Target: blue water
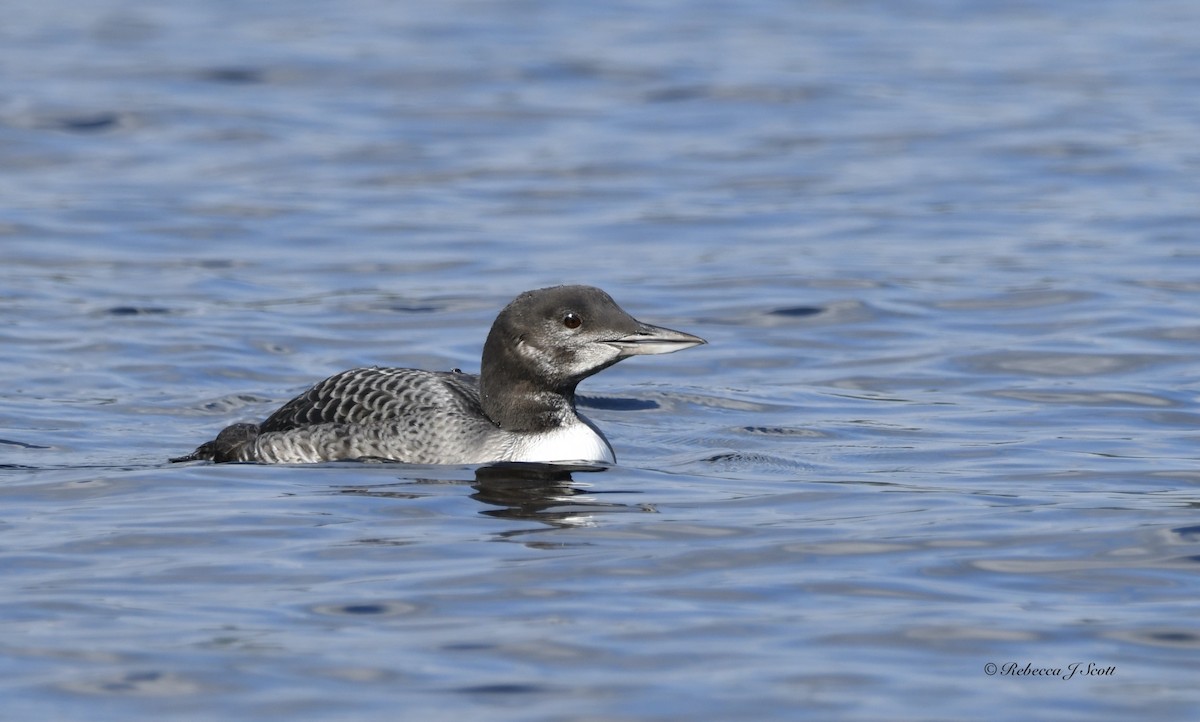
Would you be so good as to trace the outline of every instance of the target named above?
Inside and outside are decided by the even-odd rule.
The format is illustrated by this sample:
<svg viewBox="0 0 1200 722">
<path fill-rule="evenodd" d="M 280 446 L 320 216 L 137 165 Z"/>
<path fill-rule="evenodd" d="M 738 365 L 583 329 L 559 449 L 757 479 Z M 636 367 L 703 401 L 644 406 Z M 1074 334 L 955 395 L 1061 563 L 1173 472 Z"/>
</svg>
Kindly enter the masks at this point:
<svg viewBox="0 0 1200 722">
<path fill-rule="evenodd" d="M 992 4 L 948 1 L 548 3 L 89 2 L 48 1 L 7 8 L 0 29 L 0 681 L 4 719 L 397 720 L 1196 719 L 1200 537 L 1200 314 L 1200 5 L 1186 1 Z M 617 448 L 618 466 L 560 473 L 349 463 L 298 467 L 166 465 L 231 422 L 260 419 L 305 386 L 346 367 L 375 364 L 473 370 L 494 313 L 521 290 L 565 282 L 599 284 L 639 319 L 703 335 L 711 344 L 667 357 L 632 359 L 583 383 L 584 407 Z"/>
</svg>

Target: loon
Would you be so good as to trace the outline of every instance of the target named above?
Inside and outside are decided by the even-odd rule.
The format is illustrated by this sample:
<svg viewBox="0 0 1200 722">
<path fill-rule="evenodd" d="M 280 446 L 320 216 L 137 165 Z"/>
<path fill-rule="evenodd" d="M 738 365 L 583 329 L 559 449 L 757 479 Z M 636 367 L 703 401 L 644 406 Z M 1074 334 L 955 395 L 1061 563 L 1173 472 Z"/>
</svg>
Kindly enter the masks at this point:
<svg viewBox="0 0 1200 722">
<path fill-rule="evenodd" d="M 576 409 L 575 389 L 582 380 L 630 356 L 669 353 L 707 343 L 697 336 L 640 322 L 621 309 L 606 292 L 596 287 L 573 285 L 532 290 L 519 295 L 499 313 L 484 343 L 480 374 L 377 367 L 350 369 L 323 380 L 281 407 L 260 424 L 239 423 L 226 427 L 211 441 L 172 462 L 207 460 L 217 462 L 304 463 L 370 458 L 418 464 L 481 464 L 497 462 L 577 462 L 616 463 L 615 453 L 603 433 Z"/>
</svg>

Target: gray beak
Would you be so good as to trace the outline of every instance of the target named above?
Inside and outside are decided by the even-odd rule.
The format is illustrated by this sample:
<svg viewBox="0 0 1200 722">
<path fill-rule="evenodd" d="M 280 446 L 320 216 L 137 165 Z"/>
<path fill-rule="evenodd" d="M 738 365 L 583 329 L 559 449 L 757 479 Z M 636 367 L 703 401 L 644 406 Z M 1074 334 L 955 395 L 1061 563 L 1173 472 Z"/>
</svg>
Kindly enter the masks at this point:
<svg viewBox="0 0 1200 722">
<path fill-rule="evenodd" d="M 640 328 L 635 332 L 613 340 L 605 341 L 605 343 L 620 350 L 622 357 L 637 355 L 664 354 L 671 353 L 706 343 L 702 338 L 682 332 L 638 322 Z"/>
</svg>

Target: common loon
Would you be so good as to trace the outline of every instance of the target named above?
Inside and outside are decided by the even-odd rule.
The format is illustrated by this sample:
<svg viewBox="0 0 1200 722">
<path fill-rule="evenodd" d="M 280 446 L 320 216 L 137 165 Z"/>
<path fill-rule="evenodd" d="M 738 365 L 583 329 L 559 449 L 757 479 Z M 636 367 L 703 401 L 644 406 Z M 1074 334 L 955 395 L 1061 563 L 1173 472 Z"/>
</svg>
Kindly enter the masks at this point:
<svg viewBox="0 0 1200 722">
<path fill-rule="evenodd" d="M 519 295 L 499 313 L 485 342 L 479 375 L 400 368 L 356 368 L 329 377 L 282 406 L 261 424 L 241 423 L 231 425 L 190 454 L 170 461 L 209 460 L 219 462 L 305 463 L 364 458 L 377 458 L 417 464 L 470 464 L 506 461 L 615 463 L 615 453 L 600 429 L 576 411 L 575 389 L 582 380 L 632 355 L 669 353 L 706 343 L 697 336 L 636 321 L 599 288 L 574 285 L 532 290 Z"/>
</svg>

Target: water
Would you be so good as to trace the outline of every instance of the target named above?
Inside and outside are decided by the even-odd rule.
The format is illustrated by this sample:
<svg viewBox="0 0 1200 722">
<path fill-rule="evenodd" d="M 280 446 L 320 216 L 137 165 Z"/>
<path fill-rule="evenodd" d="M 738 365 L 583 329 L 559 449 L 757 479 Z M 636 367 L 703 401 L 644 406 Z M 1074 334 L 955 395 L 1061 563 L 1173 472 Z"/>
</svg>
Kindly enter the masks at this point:
<svg viewBox="0 0 1200 722">
<path fill-rule="evenodd" d="M 1196 351 L 1200 335 L 1200 61 L 1195 3 L 750 2 L 554 3 L 86 3 L 49 2 L 7 9 L 0 36 L 0 605 L 3 717 L 12 719 L 579 720 L 1195 718 L 1200 481 Z M 519 291 L 563 281 L 602 285 L 638 318 L 708 337 L 710 345 L 667 357 L 632 359 L 583 384 L 584 406 L 616 446 L 619 466 L 559 473 L 343 463 L 306 467 L 166 465 L 229 422 L 261 418 L 296 391 L 333 372 L 365 363 L 473 370 L 494 313 Z"/>
</svg>

